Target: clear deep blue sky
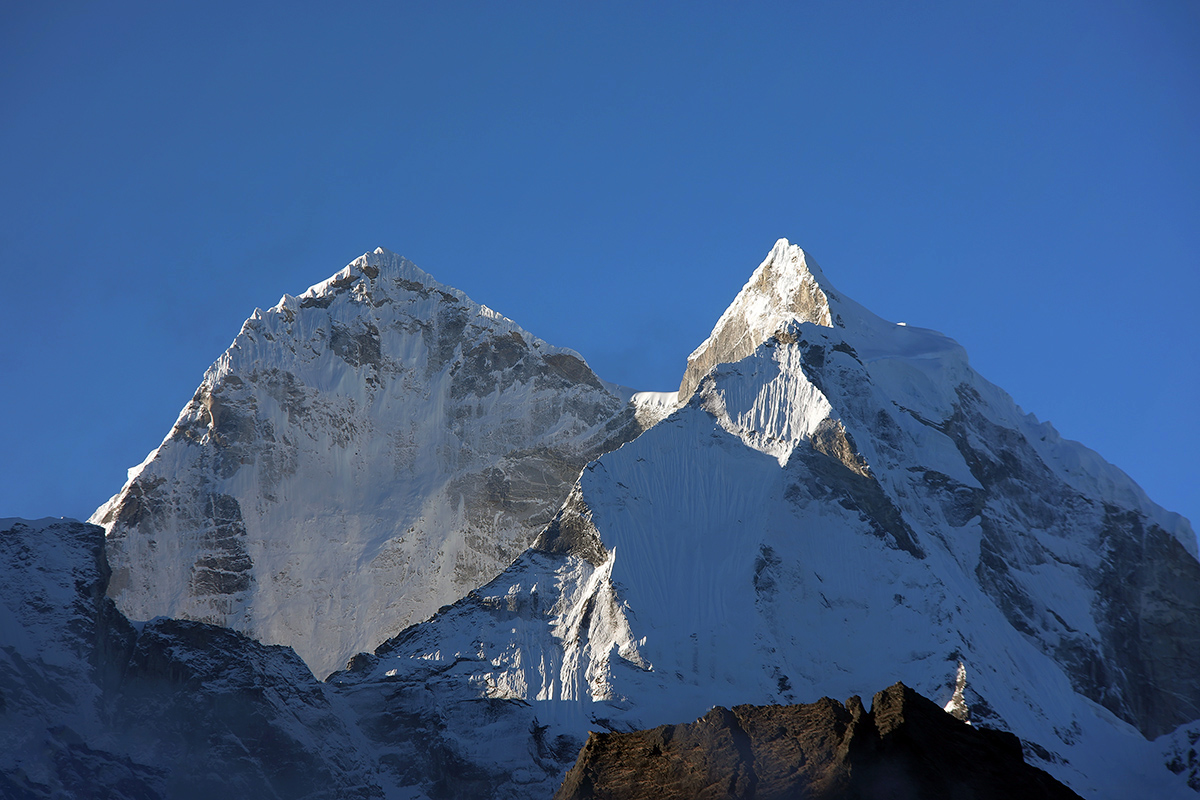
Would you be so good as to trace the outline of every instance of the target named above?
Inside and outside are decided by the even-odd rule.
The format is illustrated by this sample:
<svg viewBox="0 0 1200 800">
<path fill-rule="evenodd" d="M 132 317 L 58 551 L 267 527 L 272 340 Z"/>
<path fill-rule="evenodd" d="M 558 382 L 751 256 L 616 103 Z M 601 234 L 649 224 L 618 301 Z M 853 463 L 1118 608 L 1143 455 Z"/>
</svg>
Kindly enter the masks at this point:
<svg viewBox="0 0 1200 800">
<path fill-rule="evenodd" d="M 685 361 L 777 238 L 785 236 L 810 251 L 839 290 L 887 318 L 942 330 L 965 345 L 975 367 L 1031 411 L 1128 471 L 1160 503 L 1200 522 L 1197 492 L 1200 199 L 1200 5 L 1192 1 L 859 3 L 387 3 L 334 13 L 306 4 L 182 3 L 8 3 L 0 13 L 0 309 L 0 515 L 86 517 L 163 438 L 202 377 L 251 312 L 320 281 L 366 250 L 384 245 L 553 343 L 577 349 L 603 377 L 642 389 L 675 389 Z"/>
</svg>

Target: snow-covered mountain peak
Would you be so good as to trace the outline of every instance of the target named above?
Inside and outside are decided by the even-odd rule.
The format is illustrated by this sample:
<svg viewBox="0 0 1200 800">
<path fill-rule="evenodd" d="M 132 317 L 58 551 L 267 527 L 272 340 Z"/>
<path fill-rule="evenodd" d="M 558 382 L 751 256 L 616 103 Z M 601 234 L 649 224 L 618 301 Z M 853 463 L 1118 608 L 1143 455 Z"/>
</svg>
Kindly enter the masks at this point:
<svg viewBox="0 0 1200 800">
<path fill-rule="evenodd" d="M 165 441 L 91 519 L 106 528 L 114 578 L 109 590 L 123 611 L 138 620 L 166 614 L 225 625 L 272 643 L 289 644 L 320 674 L 327 674 L 351 654 L 376 643 L 499 573 L 550 520 L 585 462 L 633 437 L 642 427 L 624 389 L 601 381 L 576 351 L 550 345 L 458 290 L 439 283 L 408 260 L 381 248 L 356 259 L 331 277 L 252 316 L 211 368 Z"/>
<path fill-rule="evenodd" d="M 836 290 L 812 257 L 799 247 L 780 238 L 715 325 L 711 334 L 690 356 L 677 398 L 678 407 L 707 385 L 702 405 L 744 442 L 785 462 L 796 443 L 809 439 L 826 418 L 839 425 L 847 408 L 860 403 L 855 394 L 866 392 L 899 414 L 901 428 L 915 422 L 926 431 L 935 430 L 955 418 L 963 406 L 964 395 L 977 396 L 997 426 L 1019 432 L 1068 485 L 1085 494 L 1108 497 L 1151 518 L 1196 556 L 1195 537 L 1187 520 L 1154 504 L 1128 476 L 1085 447 L 1062 438 L 1051 426 L 1022 411 L 1007 393 L 979 376 L 970 366 L 966 351 L 953 339 L 937 331 L 885 320 Z M 920 457 L 968 486 L 972 481 L 956 451 L 937 438 L 927 445 L 945 458 L 926 453 Z M 839 400 L 827 395 L 821 373 L 827 360 L 858 388 Z M 876 457 L 869 429 L 858 433 L 867 465 Z M 740 363 L 767 344 L 781 349 L 744 364 Z M 758 370 L 756 377 L 736 378 L 736 374 L 747 369 Z M 797 345 L 805 355 L 790 353 Z M 844 425 L 853 437 L 853 424 Z M 714 390 L 723 396 L 715 403 Z"/>
<path fill-rule="evenodd" d="M 807 320 L 830 327 L 828 299 L 822 290 L 830 288 L 829 283 L 821 269 L 802 248 L 789 242 L 786 238 L 780 238 L 774 245 L 766 258 L 753 273 L 750 280 L 738 297 L 747 294 L 746 289 L 750 289 L 752 294 L 761 297 L 770 295 L 777 305 L 789 306 L 803 318 L 807 316 L 812 318 Z M 808 296 L 818 301 L 810 307 L 805 303 Z"/>
<path fill-rule="evenodd" d="M 1199 717 L 1200 564 L 1187 548 L 1191 528 L 1147 499 L 1130 479 L 1079 444 L 1063 440 L 970 368 L 964 348 L 936 331 L 887 322 L 836 292 L 804 251 L 781 239 L 693 355 L 675 404 L 660 396 L 634 396 L 640 409 L 664 418 L 637 438 L 587 464 L 555 518 L 505 573 L 364 657 L 333 679 L 366 709 L 429 692 L 449 715 L 485 699 L 509 715 L 508 730 L 529 730 L 528 743 L 503 753 L 475 720 L 453 732 L 464 759 L 512 776 L 555 775 L 547 742 L 576 740 L 586 729 L 628 730 L 696 717 L 714 704 L 792 702 L 801 697 L 845 697 L 897 678 L 978 721 L 1019 734 L 1038 763 L 1090 796 L 1177 796 L 1184 783 L 1162 769 L 1158 738 Z"/>
<path fill-rule="evenodd" d="M 737 362 L 773 337 L 787 329 L 791 323 L 805 323 L 827 330 L 828 336 L 852 347 L 863 362 L 894 358 L 931 360 L 958 364 L 964 371 L 967 363 L 965 351 L 953 340 L 935 331 L 886 321 L 836 290 L 812 257 L 786 239 L 779 239 L 717 322 L 708 338 L 690 355 L 678 396 L 679 404 L 687 401 L 710 370 L 718 364 Z"/>
<path fill-rule="evenodd" d="M 380 246 L 373 252 L 364 253 L 332 276 L 311 286 L 297 298 L 286 293 L 271 311 L 279 311 L 299 305 L 303 307 L 319 306 L 326 307 L 336 297 L 353 288 L 351 297 L 360 301 L 368 299 L 378 304 L 395 299 L 405 292 L 424 290 L 441 293 L 448 302 L 452 298 L 478 313 L 484 307 L 473 301 L 462 291 L 441 283 L 407 259 Z M 512 322 L 488 309 L 486 315 Z"/>
<path fill-rule="evenodd" d="M 716 364 L 737 361 L 747 356 L 786 323 L 793 320 L 805 321 L 828 327 L 834 323 L 822 273 L 814 264 L 810 265 L 804 250 L 780 238 L 718 321 L 709 337 L 690 355 L 678 395 L 679 403 L 687 402 L 703 378 Z"/>
<path fill-rule="evenodd" d="M 885 321 L 838 293 L 804 251 L 780 239 L 694 355 L 679 394 L 636 393 L 602 382 L 577 354 L 547 344 L 384 249 L 366 254 L 327 280 L 254 315 L 210 371 L 167 439 L 93 519 L 107 528 L 112 598 L 137 620 L 165 614 L 215 623 L 293 647 L 320 675 L 399 630 L 316 690 L 294 659 L 273 667 L 269 649 L 192 623 L 148 622 L 138 630 L 196 631 L 212 673 L 261 650 L 245 682 L 216 684 L 214 705 L 241 713 L 246 685 L 286 712 L 278 729 L 336 742 L 329 723 L 302 710 L 292 728 L 289 684 L 347 721 L 344 740 L 379 767 L 370 777 L 340 751 L 329 760 L 350 765 L 339 787 L 384 783 L 386 796 L 548 797 L 589 729 L 628 730 L 693 719 L 715 704 L 774 703 L 860 694 L 899 679 L 976 722 L 1020 735 L 1028 756 L 1090 797 L 1182 797 L 1200 709 L 1200 566 L 1187 522 L 1157 507 L 1123 473 L 1031 416 L 970 368 L 963 348 L 937 332 Z M 40 597 L 17 591 L 12 619 L 39 629 L 24 639 L 1 617 L 0 638 L 33 652 L 83 616 L 62 615 L 57 629 L 42 625 Z M 0 539 L 15 563 L 29 564 L 44 547 Z M 181 650 L 152 673 L 174 675 L 194 650 Z M 49 575 L 59 604 L 68 581 Z M 104 606 L 101 582 L 82 587 Z"/>
<path fill-rule="evenodd" d="M 780 238 L 715 325 L 712 334 L 691 354 L 676 403 L 696 402 L 714 416 L 722 427 L 755 449 L 775 457 L 784 466 L 798 443 L 812 440 L 814 447 L 832 446 L 850 469 L 867 475 L 869 468 L 862 455 L 848 445 L 826 441 L 831 435 L 839 442 L 850 442 L 837 407 L 846 405 L 825 394 L 823 373 L 834 368 L 857 387 L 852 394 L 875 391 L 870 387 L 882 383 L 889 403 L 894 402 L 926 419 L 943 421 L 952 414 L 958 399 L 954 388 L 971 375 L 965 352 L 956 342 L 934 331 L 887 322 L 835 290 L 814 260 L 799 247 Z"/>
</svg>

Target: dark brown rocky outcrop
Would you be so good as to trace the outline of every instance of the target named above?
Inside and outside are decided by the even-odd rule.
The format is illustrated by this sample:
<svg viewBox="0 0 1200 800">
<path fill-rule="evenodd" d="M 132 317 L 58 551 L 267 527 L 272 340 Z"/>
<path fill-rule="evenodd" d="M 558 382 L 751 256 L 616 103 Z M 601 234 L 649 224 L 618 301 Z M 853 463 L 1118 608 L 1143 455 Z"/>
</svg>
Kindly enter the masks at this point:
<svg viewBox="0 0 1200 800">
<path fill-rule="evenodd" d="M 1075 798 L 1079 796 L 1041 770 L 1024 763 L 1020 741 L 1011 733 L 973 728 L 899 682 L 874 696 L 870 712 L 856 696 L 843 705 L 827 697 L 808 705 L 716 707 L 696 722 L 629 733 L 592 733 L 556 796 L 556 800 L 622 800 L 723 799 L 902 800 L 921 798 Z"/>
</svg>

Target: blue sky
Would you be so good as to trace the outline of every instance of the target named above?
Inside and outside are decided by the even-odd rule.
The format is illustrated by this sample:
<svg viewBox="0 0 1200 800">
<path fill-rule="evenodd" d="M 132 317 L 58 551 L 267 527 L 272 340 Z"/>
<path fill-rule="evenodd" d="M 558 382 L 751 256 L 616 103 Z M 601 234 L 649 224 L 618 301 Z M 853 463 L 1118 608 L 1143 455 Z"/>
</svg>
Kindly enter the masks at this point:
<svg viewBox="0 0 1200 800">
<path fill-rule="evenodd" d="M 121 486 L 125 473 L 159 443 L 203 376 L 251 312 L 321 280 L 366 250 L 386 246 L 552 343 L 576 348 L 603 377 L 642 389 L 676 388 L 687 357 L 777 238 L 787 237 L 812 253 L 837 288 L 886 318 L 941 330 L 965 345 L 975 367 L 1029 410 L 1129 472 L 1158 502 L 1196 521 L 1200 339 L 1194 323 L 1200 276 L 1200 4 L 1146 0 L 1138 2 L 365 4 L 336 14 L 314 4 L 10 3 L 0 15 L 0 259 L 4 288 L 0 332 L 0 516 L 85 516 Z"/>
</svg>

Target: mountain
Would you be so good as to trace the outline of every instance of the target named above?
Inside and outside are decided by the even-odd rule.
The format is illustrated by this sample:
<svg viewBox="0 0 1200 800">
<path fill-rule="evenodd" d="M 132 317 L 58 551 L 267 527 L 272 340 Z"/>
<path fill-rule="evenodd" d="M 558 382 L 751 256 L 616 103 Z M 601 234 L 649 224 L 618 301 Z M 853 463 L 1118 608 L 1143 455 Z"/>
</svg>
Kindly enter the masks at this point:
<svg viewBox="0 0 1200 800">
<path fill-rule="evenodd" d="M 1200 564 L 1189 522 L 1157 506 L 1119 469 L 1024 412 L 971 368 L 962 347 L 937 332 L 886 322 L 839 293 L 802 249 L 780 240 L 690 359 L 677 396 L 636 395 L 598 380 L 578 355 L 544 343 L 385 251 L 363 257 L 334 278 L 249 320 L 162 444 L 92 519 L 105 525 L 111 582 L 98 528 L 65 522 L 13 523 L 3 554 L 14 587 L 2 639 L 4 785 L 38 797 L 80 780 L 148 798 L 193 785 L 236 794 L 320 797 L 349 786 L 364 796 L 533 798 L 552 796 L 592 731 L 627 732 L 700 719 L 715 706 L 786 704 L 865 694 L 899 681 L 978 726 L 1015 733 L 1028 760 L 1087 798 L 1192 797 L 1200 781 Z M 324 670 L 390 636 L 321 682 L 305 666 Z"/>
<path fill-rule="evenodd" d="M 1164 766 L 1171 759 L 1183 772 L 1187 745 L 1172 731 L 1200 717 L 1200 574 L 1194 535 L 1186 520 L 1157 506 L 1122 472 L 1019 409 L 1008 395 L 973 372 L 960 345 L 936 332 L 886 322 L 839 294 L 802 250 L 780 240 L 691 359 L 679 394 L 687 403 L 633 441 L 587 465 L 558 515 L 530 549 L 497 578 L 332 677 L 378 715 L 401 712 L 416 691 L 428 695 L 450 728 L 461 731 L 483 698 L 493 702 L 489 719 L 519 718 L 529 730 L 524 747 L 470 734 L 454 741 L 459 757 L 491 774 L 498 797 L 517 792 L 508 774 L 553 790 L 553 756 L 590 730 L 635 730 L 697 718 L 714 705 L 789 703 L 820 696 L 847 697 L 899 680 L 939 702 L 950 701 L 961 662 L 969 676 L 963 697 L 978 725 L 1017 733 L 1030 759 L 1086 797 L 1188 796 L 1185 780 Z"/>
<path fill-rule="evenodd" d="M 123 612 L 136 620 L 165 616 L 209 622 L 244 632 L 264 642 L 290 645 L 319 676 L 497 575 L 552 518 L 584 463 L 634 437 L 642 429 L 627 390 L 600 381 L 576 352 L 549 345 L 393 254 L 378 248 L 298 297 L 285 295 L 270 311 L 255 310 L 226 352 L 213 365 L 167 437 L 131 474 L 124 488 L 90 518 L 106 528 L 113 575 L 110 592 Z"/>
</svg>

